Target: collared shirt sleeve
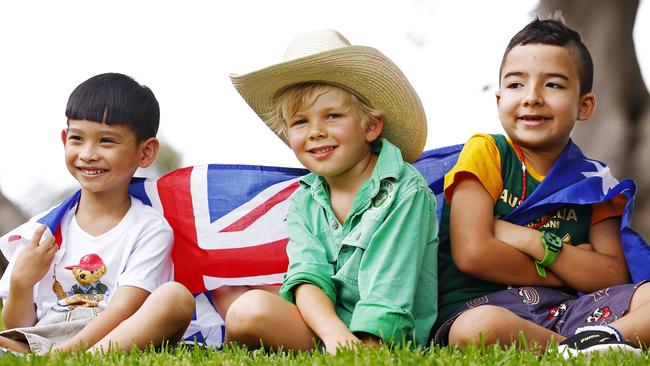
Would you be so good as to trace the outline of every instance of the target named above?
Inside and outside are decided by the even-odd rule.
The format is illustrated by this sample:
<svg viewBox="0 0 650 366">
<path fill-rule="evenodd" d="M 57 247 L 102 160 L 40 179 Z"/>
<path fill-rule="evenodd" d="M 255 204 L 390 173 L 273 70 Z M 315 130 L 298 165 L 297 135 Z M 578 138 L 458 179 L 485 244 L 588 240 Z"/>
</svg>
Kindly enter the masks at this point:
<svg viewBox="0 0 650 366">
<path fill-rule="evenodd" d="M 391 342 L 400 342 L 404 334 L 411 339 L 415 328 L 414 314 L 415 296 L 423 266 L 436 266 L 436 259 L 438 242 L 437 233 L 438 222 L 435 212 L 435 198 L 428 188 L 420 186 L 404 192 L 403 196 L 395 203 L 390 212 L 379 226 L 369 242 L 359 266 L 358 284 L 360 298 L 354 309 L 349 327 L 352 332 L 366 332 Z M 435 303 L 437 296 L 432 296 Z"/>
<path fill-rule="evenodd" d="M 331 278 L 333 274 L 333 267 L 328 261 L 325 247 L 309 228 L 305 218 L 309 211 L 307 205 L 316 204 L 305 199 L 309 196 L 308 192 L 300 192 L 295 197 L 291 205 L 287 219 L 288 223 L 289 239 L 286 249 L 289 261 L 289 266 L 279 294 L 288 301 L 295 303 L 294 291 L 296 286 L 307 283 L 321 288 L 334 304 L 336 300 L 336 294 L 333 282 Z"/>
</svg>

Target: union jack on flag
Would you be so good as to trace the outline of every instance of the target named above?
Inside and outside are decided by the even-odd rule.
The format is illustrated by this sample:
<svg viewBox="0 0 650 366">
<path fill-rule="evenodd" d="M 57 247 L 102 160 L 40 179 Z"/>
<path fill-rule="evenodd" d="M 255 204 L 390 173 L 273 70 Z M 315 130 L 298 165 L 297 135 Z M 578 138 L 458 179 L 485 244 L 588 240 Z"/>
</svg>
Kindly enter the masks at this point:
<svg viewBox="0 0 650 366">
<path fill-rule="evenodd" d="M 307 172 L 301 169 L 235 165 L 208 165 L 178 169 L 157 180 L 137 180 L 131 184 L 131 194 L 162 212 L 174 230 L 174 245 L 173 254 L 175 280 L 184 284 L 192 293 L 199 293 L 226 285 L 280 284 L 288 264 L 285 248 L 287 241 L 287 230 L 285 222 L 291 195 L 299 188 L 298 178 Z"/>
</svg>

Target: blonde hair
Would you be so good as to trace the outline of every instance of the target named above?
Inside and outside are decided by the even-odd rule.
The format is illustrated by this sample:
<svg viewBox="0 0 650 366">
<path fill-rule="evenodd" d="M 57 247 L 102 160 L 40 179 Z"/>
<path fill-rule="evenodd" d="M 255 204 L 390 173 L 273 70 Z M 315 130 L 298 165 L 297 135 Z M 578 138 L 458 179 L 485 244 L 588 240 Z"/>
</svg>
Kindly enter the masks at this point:
<svg viewBox="0 0 650 366">
<path fill-rule="evenodd" d="M 320 96 L 334 89 L 342 91 L 346 99 L 345 103 L 357 113 L 361 120 L 361 126 L 364 130 L 368 123 L 384 115 L 380 110 L 371 107 L 354 94 L 342 88 L 330 84 L 309 82 L 305 83 L 295 84 L 285 89 L 278 95 L 274 99 L 276 107 L 271 113 L 269 120 L 269 127 L 278 135 L 285 140 L 288 138 L 287 133 L 287 123 L 290 118 L 297 113 L 305 110 L 312 106 Z"/>
</svg>

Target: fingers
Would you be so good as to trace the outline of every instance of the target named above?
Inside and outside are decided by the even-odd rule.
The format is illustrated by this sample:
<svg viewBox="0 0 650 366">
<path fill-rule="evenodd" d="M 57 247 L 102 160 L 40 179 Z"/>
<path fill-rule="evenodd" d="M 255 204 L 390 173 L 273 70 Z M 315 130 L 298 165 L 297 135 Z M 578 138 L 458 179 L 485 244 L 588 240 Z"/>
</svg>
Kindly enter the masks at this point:
<svg viewBox="0 0 650 366">
<path fill-rule="evenodd" d="M 46 226 L 41 224 L 37 228 L 34 233 L 30 241 L 29 245 L 35 247 L 39 246 L 40 241 L 47 227 Z"/>
<path fill-rule="evenodd" d="M 51 259 L 55 254 L 58 249 L 58 247 L 55 242 L 55 238 L 51 235 L 47 235 L 43 240 L 43 236 L 47 228 L 45 225 L 39 225 L 35 231 L 30 241 L 29 245 L 34 248 L 40 251 L 45 253 L 47 255 L 46 259 Z"/>
</svg>

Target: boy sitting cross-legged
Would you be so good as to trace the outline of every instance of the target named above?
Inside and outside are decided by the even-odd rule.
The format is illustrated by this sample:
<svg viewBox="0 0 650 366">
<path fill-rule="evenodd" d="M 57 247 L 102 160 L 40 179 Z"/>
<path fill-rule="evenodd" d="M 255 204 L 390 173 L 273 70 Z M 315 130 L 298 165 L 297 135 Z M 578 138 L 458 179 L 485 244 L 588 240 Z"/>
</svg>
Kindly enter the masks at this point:
<svg viewBox="0 0 650 366">
<path fill-rule="evenodd" d="M 22 227 L 2 238 L 2 249 L 10 263 L 0 282 L 0 295 L 4 299 L 2 313 L 5 329 L 0 335 L 0 347 L 23 353 L 63 352 L 88 349 L 92 352 L 113 349 L 129 350 L 134 346 L 142 349 L 152 345 L 160 346 L 163 342 L 180 340 L 193 315 L 195 299 L 183 285 L 169 281 L 171 273 L 172 230 L 162 215 L 128 194 L 129 185 L 136 169 L 147 167 L 155 161 L 160 146 L 156 137 L 159 121 L 159 105 L 151 90 L 125 75 L 112 73 L 94 76 L 78 86 L 70 96 L 66 110 L 67 126 L 61 133 L 66 165 L 71 175 L 79 182 L 81 189 L 74 198 L 65 203 L 71 203 L 60 222 L 60 243 L 41 225 L 33 232 L 18 235 Z"/>
<path fill-rule="evenodd" d="M 281 139 L 289 145 L 299 161 L 312 172 L 300 180 L 302 188 L 294 195 L 288 218 L 289 242 L 287 246 L 289 265 L 279 296 L 268 291 L 252 290 L 244 293 L 230 305 L 226 315 L 226 341 L 235 341 L 253 347 L 266 346 L 302 350 L 312 349 L 316 342 L 333 354 L 338 347 L 360 341 L 369 344 L 410 340 L 417 344 L 425 344 L 436 315 L 436 284 L 437 223 L 434 197 L 421 175 L 404 160 L 413 162 L 421 153 L 426 137 L 426 123 L 422 105 L 407 79 L 388 58 L 373 48 L 352 45 L 336 31 L 320 31 L 300 35 L 290 45 L 285 55 L 286 61 L 248 74 L 232 77 L 235 86 L 246 101 Z"/>
<path fill-rule="evenodd" d="M 597 103 L 591 90 L 593 70 L 591 58 L 578 33 L 565 26 L 561 21 L 536 19 L 513 37 L 505 52 L 500 72 L 500 88 L 496 96 L 500 120 L 507 135 L 475 135 L 467 142 L 456 165 L 445 177 L 445 202 L 439 255 L 440 287 L 440 315 L 435 336 L 435 342 L 464 345 L 469 341 L 508 344 L 517 341 L 519 332 L 523 332 L 527 339 L 543 346 L 553 339 L 561 343 L 560 350 L 569 354 L 586 353 L 616 348 L 639 352 L 627 341 L 645 345 L 650 339 L 650 284 L 628 284 L 628 273 L 619 231 L 626 199 L 621 195 L 593 204 L 556 204 L 556 208 L 522 226 L 503 220 L 545 187 L 554 187 L 560 193 L 568 179 L 599 179 L 596 190 L 605 189 L 614 180 L 599 162 L 586 159 L 569 138 L 576 122 L 589 120 Z M 567 166 L 592 168 L 583 172 L 562 169 Z M 589 192 L 585 189 L 574 194 L 586 196 Z M 588 294 L 578 298 L 578 291 Z"/>
</svg>

